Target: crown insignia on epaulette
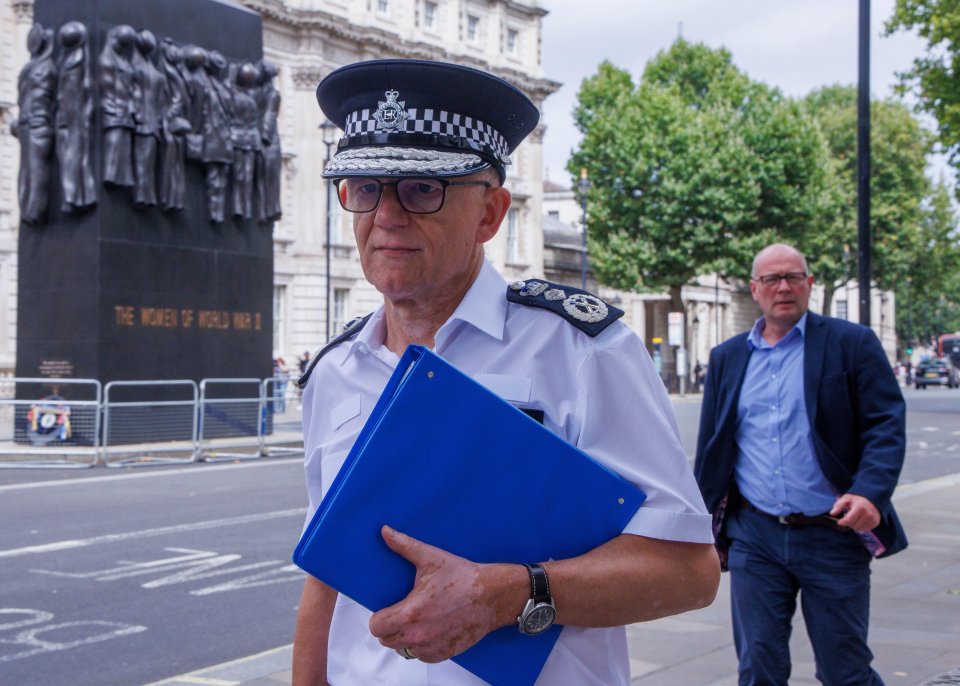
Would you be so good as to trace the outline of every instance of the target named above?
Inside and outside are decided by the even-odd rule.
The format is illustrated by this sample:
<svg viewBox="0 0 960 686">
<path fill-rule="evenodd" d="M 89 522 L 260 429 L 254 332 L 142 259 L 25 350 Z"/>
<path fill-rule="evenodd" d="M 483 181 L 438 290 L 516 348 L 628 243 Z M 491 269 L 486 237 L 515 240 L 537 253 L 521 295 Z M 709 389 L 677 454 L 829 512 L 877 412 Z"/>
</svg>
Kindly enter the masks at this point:
<svg viewBox="0 0 960 686">
<path fill-rule="evenodd" d="M 549 310 L 562 316 L 589 335 L 593 337 L 625 313 L 620 309 L 609 305 L 600 298 L 589 293 L 569 286 L 562 286 L 536 279 L 514 281 L 509 284 L 507 299 L 513 302 L 530 305 Z"/>
</svg>

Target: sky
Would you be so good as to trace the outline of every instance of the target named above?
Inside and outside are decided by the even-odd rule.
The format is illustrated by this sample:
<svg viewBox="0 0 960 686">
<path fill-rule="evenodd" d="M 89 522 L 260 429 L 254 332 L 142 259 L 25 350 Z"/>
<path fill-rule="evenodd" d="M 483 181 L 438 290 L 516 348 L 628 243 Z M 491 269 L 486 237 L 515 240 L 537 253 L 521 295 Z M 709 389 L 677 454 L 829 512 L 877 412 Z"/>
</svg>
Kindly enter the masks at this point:
<svg viewBox="0 0 960 686">
<path fill-rule="evenodd" d="M 542 53 L 545 77 L 565 84 L 544 102 L 544 162 L 547 179 L 567 185 L 571 182 L 565 162 L 580 139 L 571 115 L 581 80 L 595 74 L 598 64 L 606 59 L 639 79 L 647 62 L 681 35 L 685 40 L 714 48 L 727 47 L 736 66 L 753 79 L 777 87 L 789 96 L 803 96 L 819 86 L 858 83 L 859 1 L 855 0 L 600 0 L 540 0 L 547 13 L 542 25 Z M 871 40 L 870 88 L 873 98 L 891 97 L 897 72 L 908 69 L 914 59 L 922 55 L 926 44 L 914 34 L 903 31 L 884 38 L 883 25 L 892 14 L 895 0 L 872 0 L 871 5 Z M 943 168 L 942 158 L 933 159 L 931 168 Z"/>
</svg>

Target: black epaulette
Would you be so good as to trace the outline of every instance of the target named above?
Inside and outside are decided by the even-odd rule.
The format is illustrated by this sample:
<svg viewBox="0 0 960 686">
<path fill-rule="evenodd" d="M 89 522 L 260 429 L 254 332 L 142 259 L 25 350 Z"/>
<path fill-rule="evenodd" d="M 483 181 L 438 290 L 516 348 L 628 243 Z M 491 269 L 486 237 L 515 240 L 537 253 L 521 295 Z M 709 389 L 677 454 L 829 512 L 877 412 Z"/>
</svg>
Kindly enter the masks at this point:
<svg viewBox="0 0 960 686">
<path fill-rule="evenodd" d="M 300 389 L 305 387 L 314 369 L 322 357 L 333 348 L 341 343 L 354 338 L 362 329 L 374 313 L 370 313 L 362 317 L 358 317 L 346 323 L 343 328 L 342 332 L 327 343 L 313 358 L 304 372 L 297 381 L 297 385 Z"/>
<path fill-rule="evenodd" d="M 589 336 L 594 337 L 619 318 L 624 315 L 624 311 L 583 290 L 569 286 L 536 279 L 523 281 L 515 281 L 509 284 L 506 293 L 506 298 L 510 302 L 542 308 L 558 314 Z"/>
</svg>

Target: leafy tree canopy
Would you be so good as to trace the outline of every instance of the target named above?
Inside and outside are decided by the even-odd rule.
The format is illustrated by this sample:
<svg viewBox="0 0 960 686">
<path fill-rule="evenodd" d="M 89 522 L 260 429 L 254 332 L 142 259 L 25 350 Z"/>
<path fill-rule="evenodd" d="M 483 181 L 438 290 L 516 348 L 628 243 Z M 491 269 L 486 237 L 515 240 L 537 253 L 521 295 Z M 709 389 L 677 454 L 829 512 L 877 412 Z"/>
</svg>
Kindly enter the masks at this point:
<svg viewBox="0 0 960 686">
<path fill-rule="evenodd" d="M 885 26 L 888 35 L 900 30 L 916 30 L 919 36 L 927 41 L 928 48 L 925 55 L 913 61 L 912 68 L 900 75 L 902 92 L 911 91 L 917 96 L 917 106 L 934 117 L 938 123 L 940 141 L 949 155 L 951 164 L 960 171 L 960 0 L 897 0 L 893 14 Z"/>
<path fill-rule="evenodd" d="M 887 100 L 871 102 L 871 270 L 878 287 L 888 290 L 908 274 L 921 248 L 919 227 L 925 212 L 923 204 L 931 186 L 924 171 L 932 142 L 930 135 L 902 103 Z M 828 291 L 833 284 L 856 276 L 857 213 L 857 89 L 852 86 L 831 86 L 814 91 L 804 99 L 804 105 L 818 123 L 828 143 L 837 176 L 825 214 L 817 224 L 819 230 L 797 240 L 798 246 L 811 256 L 811 269 Z"/>
<path fill-rule="evenodd" d="M 680 287 L 697 275 L 716 268 L 726 275 L 747 276 L 754 253 L 777 235 L 798 233 L 822 213 L 830 166 L 828 148 L 812 117 L 798 104 L 783 98 L 779 91 L 753 81 L 735 67 L 729 53 L 679 39 L 649 62 L 639 83 L 634 84 L 630 74 L 605 61 L 580 87 L 574 118 L 584 137 L 567 167 L 576 179 L 584 168 L 590 180 L 588 195 L 588 234 L 592 266 L 603 283 L 626 290 L 669 289 L 678 305 Z"/>
</svg>

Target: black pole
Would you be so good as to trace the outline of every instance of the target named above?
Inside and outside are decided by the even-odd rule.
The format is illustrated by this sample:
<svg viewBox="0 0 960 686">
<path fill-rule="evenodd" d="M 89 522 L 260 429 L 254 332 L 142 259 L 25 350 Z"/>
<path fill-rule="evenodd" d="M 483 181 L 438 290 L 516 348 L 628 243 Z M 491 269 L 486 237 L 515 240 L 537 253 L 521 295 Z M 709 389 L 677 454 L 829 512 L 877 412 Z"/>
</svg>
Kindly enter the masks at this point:
<svg viewBox="0 0 960 686">
<path fill-rule="evenodd" d="M 870 257 L 871 253 L 870 228 L 870 90 L 870 0 L 859 0 L 859 72 L 858 95 L 858 141 L 857 150 L 858 172 L 858 257 L 859 322 L 870 327 L 871 319 L 870 277 L 871 273 Z"/>
<path fill-rule="evenodd" d="M 326 230 L 325 253 L 326 266 L 325 281 L 326 340 L 330 341 L 332 337 L 331 296 L 331 267 L 332 201 L 332 189 L 333 185 L 330 181 L 326 181 L 327 185 L 326 210 Z M 331 143 L 325 142 L 326 150 L 326 160 L 329 161 L 331 153 Z"/>
<path fill-rule="evenodd" d="M 581 168 L 581 177 L 579 182 L 579 186 L 582 215 L 582 244 L 581 267 L 581 289 L 586 291 L 587 257 L 587 193 L 589 182 L 586 168 Z"/>
</svg>

